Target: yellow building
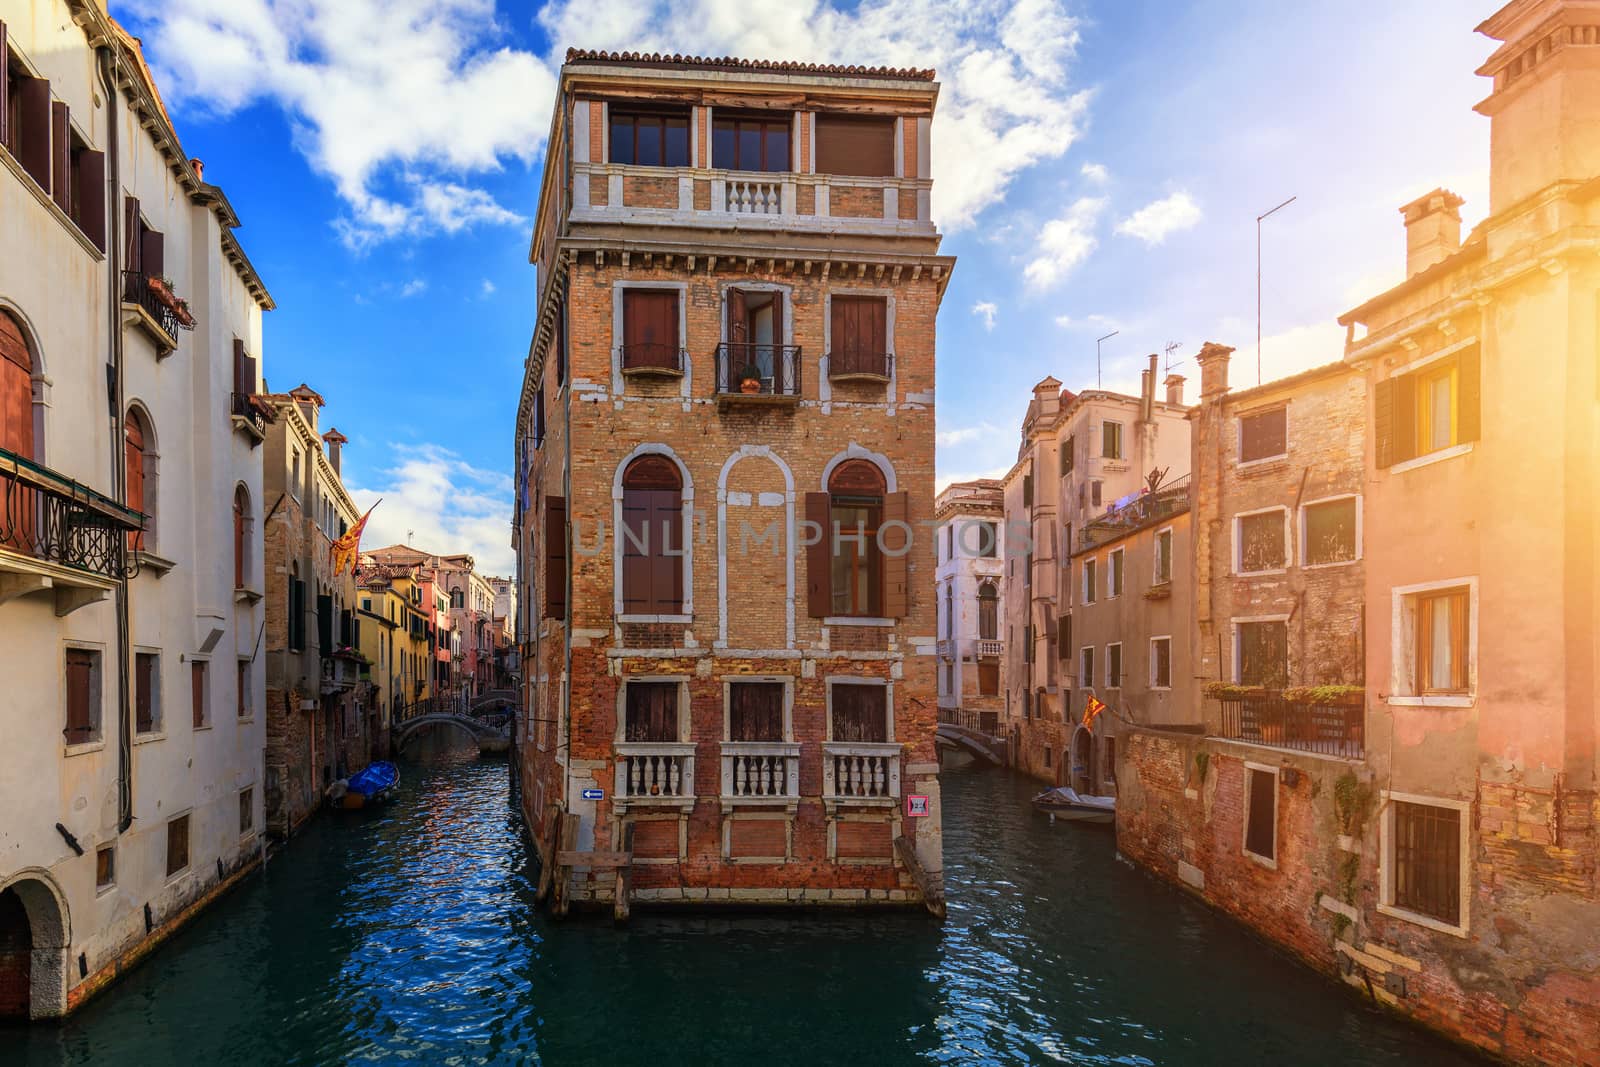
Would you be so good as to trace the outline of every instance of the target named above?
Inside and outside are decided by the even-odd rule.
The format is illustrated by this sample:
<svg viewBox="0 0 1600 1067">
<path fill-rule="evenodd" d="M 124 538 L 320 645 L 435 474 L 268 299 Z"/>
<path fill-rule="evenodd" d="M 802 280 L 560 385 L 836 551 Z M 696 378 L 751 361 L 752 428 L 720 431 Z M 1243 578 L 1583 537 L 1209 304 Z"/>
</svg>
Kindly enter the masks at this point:
<svg viewBox="0 0 1600 1067">
<path fill-rule="evenodd" d="M 431 696 L 427 606 L 423 602 L 423 585 L 414 569 L 377 564 L 364 557 L 358 573 L 361 651 L 369 661 L 370 679 L 376 687 L 386 729 L 398 710 Z"/>
</svg>

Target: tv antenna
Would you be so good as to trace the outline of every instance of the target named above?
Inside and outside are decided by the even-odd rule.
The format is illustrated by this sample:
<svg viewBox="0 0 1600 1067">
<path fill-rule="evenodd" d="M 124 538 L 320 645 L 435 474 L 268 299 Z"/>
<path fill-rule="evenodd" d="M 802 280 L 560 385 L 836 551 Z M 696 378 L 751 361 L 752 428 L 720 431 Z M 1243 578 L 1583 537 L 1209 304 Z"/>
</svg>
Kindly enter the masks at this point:
<svg viewBox="0 0 1600 1067">
<path fill-rule="evenodd" d="M 1181 342 L 1170 342 L 1164 347 L 1165 359 L 1165 373 L 1170 375 L 1172 368 L 1171 356 L 1173 352 L 1181 347 Z"/>
<path fill-rule="evenodd" d="M 1262 375 L 1262 309 L 1262 277 L 1261 254 L 1262 242 L 1261 237 L 1262 221 L 1296 200 L 1298 196 L 1292 196 L 1257 218 L 1257 345 L 1258 385 L 1261 385 Z"/>
<path fill-rule="evenodd" d="M 1103 341 L 1119 334 L 1120 330 L 1113 330 L 1113 331 L 1097 339 L 1096 343 L 1097 347 L 1097 390 L 1102 389 L 1101 356 L 1101 345 Z"/>
</svg>

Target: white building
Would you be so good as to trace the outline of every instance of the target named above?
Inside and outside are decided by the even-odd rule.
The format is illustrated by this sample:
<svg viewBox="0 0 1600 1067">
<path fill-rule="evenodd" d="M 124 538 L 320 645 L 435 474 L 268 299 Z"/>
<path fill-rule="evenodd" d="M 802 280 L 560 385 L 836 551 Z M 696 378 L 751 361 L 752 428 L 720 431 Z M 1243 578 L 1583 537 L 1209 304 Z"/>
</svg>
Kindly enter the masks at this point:
<svg viewBox="0 0 1600 1067">
<path fill-rule="evenodd" d="M 1003 620 L 1002 587 L 1006 542 L 1000 482 L 990 479 L 953 483 L 936 496 L 937 546 L 936 594 L 938 606 L 938 698 L 941 720 L 977 728 L 992 735 L 999 733 L 998 722 L 1004 703 L 1000 672 L 1003 644 L 1000 629 Z"/>
<path fill-rule="evenodd" d="M 231 232 L 238 221 L 224 196 L 180 147 L 136 43 L 109 19 L 101 0 L 0 0 L 0 53 L 5 71 L 0 106 L 0 510 L 0 737 L 0 1016 L 57 1016 L 71 1010 L 258 860 L 263 749 L 262 574 L 255 530 L 262 503 L 261 418 L 247 398 L 258 391 L 262 312 L 273 305 Z"/>
</svg>

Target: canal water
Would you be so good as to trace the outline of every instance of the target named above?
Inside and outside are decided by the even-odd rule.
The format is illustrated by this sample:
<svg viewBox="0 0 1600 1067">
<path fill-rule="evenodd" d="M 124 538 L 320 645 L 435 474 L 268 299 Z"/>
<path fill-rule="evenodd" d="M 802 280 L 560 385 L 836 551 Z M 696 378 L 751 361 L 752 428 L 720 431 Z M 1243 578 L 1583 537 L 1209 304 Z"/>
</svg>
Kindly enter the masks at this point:
<svg viewBox="0 0 1600 1067">
<path fill-rule="evenodd" d="M 622 929 L 605 919 L 554 924 L 533 905 L 533 867 L 509 800 L 506 764 L 439 752 L 428 763 L 403 766 L 403 799 L 382 813 L 335 813 L 319 818 L 269 864 L 65 1025 L 0 1031 L 0 1064 L 318 1064 L 407 1061 L 419 1064 L 945 1063 L 1436 1065 L 1466 1063 L 1454 1050 L 1363 1005 L 1117 857 L 1110 832 L 1047 822 L 1026 806 L 1032 785 L 1004 773 L 976 769 L 949 771 L 943 784 L 949 916 L 942 926 L 920 915 L 667 915 L 639 913 Z"/>
</svg>

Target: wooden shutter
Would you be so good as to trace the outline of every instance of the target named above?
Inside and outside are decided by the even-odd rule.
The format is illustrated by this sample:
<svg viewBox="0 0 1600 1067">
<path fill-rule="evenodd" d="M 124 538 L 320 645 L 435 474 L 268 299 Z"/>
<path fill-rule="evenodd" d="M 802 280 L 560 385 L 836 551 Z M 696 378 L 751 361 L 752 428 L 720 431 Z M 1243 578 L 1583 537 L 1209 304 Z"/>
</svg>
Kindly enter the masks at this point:
<svg viewBox="0 0 1600 1067">
<path fill-rule="evenodd" d="M 10 132 L 18 161 L 42 188 L 48 190 L 50 186 L 51 158 L 50 132 L 51 124 L 51 104 L 48 80 L 21 75 L 16 78 L 16 101 L 14 105 L 17 128 Z"/>
<path fill-rule="evenodd" d="M 783 740 L 783 685 L 779 683 L 735 683 L 730 686 L 729 741 L 774 742 Z"/>
<path fill-rule="evenodd" d="M 107 251 L 106 230 L 106 193 L 105 158 L 103 153 L 85 150 L 80 153 L 77 175 L 77 186 L 74 192 L 75 204 L 75 217 L 82 232 L 102 254 Z"/>
<path fill-rule="evenodd" d="M 32 377 L 31 356 L 20 327 L 10 313 L 0 310 L 0 447 L 27 458 L 32 458 L 34 454 L 32 396 Z"/>
<path fill-rule="evenodd" d="M 775 353 L 784 343 L 784 298 L 782 292 L 773 292 L 771 301 L 772 313 L 772 335 L 771 342 L 775 349 Z M 781 357 L 776 357 L 774 361 L 775 372 L 781 381 L 782 377 L 782 362 Z"/>
<path fill-rule="evenodd" d="M 675 490 L 651 490 L 650 495 L 650 530 L 652 538 L 651 579 L 652 611 L 659 614 L 676 614 L 682 611 L 684 596 L 683 574 L 684 566 L 682 527 L 682 494 Z"/>
<path fill-rule="evenodd" d="M 155 656 L 147 654 L 138 654 L 136 658 L 136 729 L 140 732 L 149 732 L 154 728 L 153 711 L 153 691 Z"/>
<path fill-rule="evenodd" d="M 244 501 L 236 491 L 233 511 L 234 563 L 235 589 L 245 588 L 245 512 Z"/>
<path fill-rule="evenodd" d="M 872 117 L 817 114 L 814 125 L 816 172 L 825 175 L 848 175 L 872 177 L 893 177 L 895 172 L 893 135 L 896 123 L 892 117 Z"/>
<path fill-rule="evenodd" d="M 142 269 L 148 277 L 160 277 L 164 275 L 164 235 L 159 231 L 144 229 L 140 237 Z"/>
<path fill-rule="evenodd" d="M 1386 379 L 1376 383 L 1374 390 L 1374 416 L 1375 464 L 1378 469 L 1388 468 L 1396 462 L 1394 405 L 1395 379 Z"/>
<path fill-rule="evenodd" d="M 69 745 L 93 740 L 94 734 L 93 684 L 94 653 L 86 649 L 68 648 L 65 655 L 67 703 L 67 719 L 65 733 Z"/>
<path fill-rule="evenodd" d="M 139 235 L 140 223 L 139 202 L 137 198 L 130 196 L 124 196 L 124 223 L 122 234 L 124 245 L 124 269 L 130 272 L 142 272 L 142 245 Z"/>
<path fill-rule="evenodd" d="M 817 532 L 817 542 L 806 546 L 807 593 L 808 613 L 811 617 L 823 618 L 831 614 L 832 592 L 831 588 L 832 534 L 830 526 L 830 496 L 823 492 L 813 492 L 805 494 L 805 521 L 814 525 Z"/>
<path fill-rule="evenodd" d="M 9 85 L 8 66 L 7 29 L 4 22 L 0 20 L 0 144 L 11 150 Z"/>
<path fill-rule="evenodd" d="M 237 394 L 245 394 L 253 391 L 245 385 L 246 379 L 244 362 L 247 358 L 244 342 L 236 337 L 233 341 L 233 392 Z"/>
<path fill-rule="evenodd" d="M 749 342 L 748 319 L 748 311 L 745 291 L 731 288 L 728 292 L 727 307 L 728 320 L 727 327 L 727 339 L 730 344 L 744 344 Z M 739 366 L 732 367 L 730 373 L 737 373 Z M 742 358 L 743 353 L 735 353 L 735 359 Z"/>
<path fill-rule="evenodd" d="M 634 682 L 627 685 L 625 739 L 631 742 L 674 742 L 678 741 L 677 683 Z"/>
<path fill-rule="evenodd" d="M 624 613 L 632 614 L 653 613 L 653 574 L 649 549 L 660 550 L 659 542 L 652 541 L 651 500 L 654 491 L 639 489 L 624 489 L 622 508 L 622 529 L 618 532 L 622 540 L 623 559 L 622 574 L 622 600 Z"/>
<path fill-rule="evenodd" d="M 545 617 L 560 619 L 565 618 L 567 607 L 567 595 L 568 548 L 567 541 L 568 531 L 566 501 L 563 497 L 549 496 L 546 500 L 544 532 L 546 565 L 545 570 Z"/>
<path fill-rule="evenodd" d="M 850 298 L 835 296 L 830 301 L 830 332 L 829 345 L 830 359 L 842 360 L 853 333 L 852 328 L 852 315 L 854 303 Z"/>
<path fill-rule="evenodd" d="M 195 727 L 205 726 L 206 664 L 203 660 L 191 663 L 191 686 L 192 722 Z"/>
<path fill-rule="evenodd" d="M 904 617 L 909 611 L 908 568 L 912 535 L 902 532 L 906 551 L 897 555 L 890 552 L 882 552 L 883 608 L 885 617 L 894 618 Z M 909 524 L 908 493 L 896 492 L 886 495 L 883 513 L 883 524 L 897 522 Z M 884 537 L 884 543 L 891 548 L 901 547 L 901 542 Z"/>
<path fill-rule="evenodd" d="M 1479 440 L 1481 429 L 1481 363 L 1480 350 L 1476 345 L 1461 352 L 1458 358 L 1457 421 L 1458 443 L 1473 442 Z"/>
<path fill-rule="evenodd" d="M 126 503 L 129 508 L 142 512 L 146 511 L 144 488 L 144 438 L 142 428 L 134 415 L 130 413 L 124 418 L 125 441 Z"/>
<path fill-rule="evenodd" d="M 69 107 L 64 102 L 52 102 L 51 111 L 50 134 L 51 176 L 50 189 L 53 201 L 70 216 L 72 211 L 70 163 L 70 126 Z"/>
<path fill-rule="evenodd" d="M 1069 613 L 1058 617 L 1057 634 L 1058 658 L 1065 661 L 1070 658 L 1072 639 L 1072 617 Z"/>
<path fill-rule="evenodd" d="M 304 650 L 304 582 L 297 578 L 291 578 L 289 586 L 287 639 L 290 648 L 297 651 Z"/>
<path fill-rule="evenodd" d="M 333 605 L 331 596 L 319 594 L 317 598 L 317 619 L 319 646 L 320 653 L 325 656 L 332 652 L 333 644 Z"/>
</svg>

